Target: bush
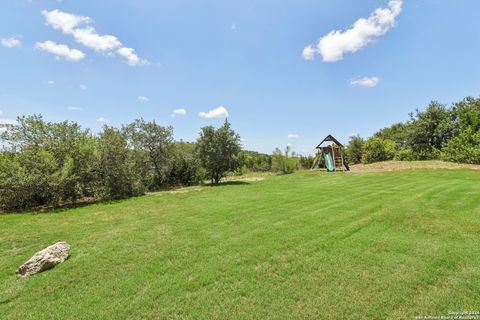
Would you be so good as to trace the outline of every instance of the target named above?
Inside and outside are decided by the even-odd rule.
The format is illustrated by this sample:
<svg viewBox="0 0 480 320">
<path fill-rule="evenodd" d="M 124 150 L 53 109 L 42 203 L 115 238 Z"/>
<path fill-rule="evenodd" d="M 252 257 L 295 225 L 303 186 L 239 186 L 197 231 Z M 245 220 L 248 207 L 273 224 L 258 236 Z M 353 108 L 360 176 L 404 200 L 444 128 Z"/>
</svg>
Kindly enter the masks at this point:
<svg viewBox="0 0 480 320">
<path fill-rule="evenodd" d="M 375 162 L 391 160 L 395 157 L 395 142 L 391 140 L 373 137 L 366 140 L 363 147 L 362 152 L 362 163 L 366 164 Z"/>
<path fill-rule="evenodd" d="M 97 145 L 97 166 L 96 170 L 97 176 L 97 182 L 96 195 L 103 199 L 119 199 L 140 194 L 142 190 L 139 190 L 138 186 L 140 183 L 130 169 L 128 159 L 128 152 L 126 138 L 119 130 L 113 128 L 105 127 L 98 140 Z"/>
<path fill-rule="evenodd" d="M 345 150 L 345 156 L 348 164 L 356 164 L 361 163 L 362 159 L 364 141 L 361 137 L 357 135 L 358 136 L 351 136 L 347 146 Z"/>
<path fill-rule="evenodd" d="M 192 144 L 183 142 L 179 142 L 174 144 L 172 151 L 172 155 L 171 168 L 169 174 L 169 183 L 172 185 L 191 185 L 200 183 L 204 178 L 203 173 L 200 173 L 201 166 L 195 144 Z"/>
<path fill-rule="evenodd" d="M 443 149 L 442 152 L 441 158 L 446 161 L 474 164 L 480 164 L 480 131 L 476 132 L 470 127 L 465 130 L 461 132 L 458 136 L 451 139 Z"/>
<path fill-rule="evenodd" d="M 17 154 L 3 153 L 0 158 L 0 207 L 4 210 L 23 209 L 43 205 L 55 205 L 61 200 L 59 184 L 60 176 L 56 168 L 55 160 L 52 154 L 42 149 L 34 149 Z"/>
<path fill-rule="evenodd" d="M 289 174 L 293 172 L 298 169 L 298 158 L 295 157 L 295 154 L 290 155 L 290 147 L 287 147 L 284 154 L 282 153 L 280 149 L 276 149 L 273 154 L 272 159 L 272 171 L 277 172 L 284 174 Z"/>
<path fill-rule="evenodd" d="M 236 170 L 239 164 L 238 157 L 241 150 L 240 140 L 240 136 L 233 131 L 229 122 L 225 120 L 224 125 L 217 129 L 211 126 L 203 127 L 198 140 L 197 139 L 198 153 L 202 165 L 207 171 L 212 184 L 218 184 L 227 172 Z"/>
</svg>

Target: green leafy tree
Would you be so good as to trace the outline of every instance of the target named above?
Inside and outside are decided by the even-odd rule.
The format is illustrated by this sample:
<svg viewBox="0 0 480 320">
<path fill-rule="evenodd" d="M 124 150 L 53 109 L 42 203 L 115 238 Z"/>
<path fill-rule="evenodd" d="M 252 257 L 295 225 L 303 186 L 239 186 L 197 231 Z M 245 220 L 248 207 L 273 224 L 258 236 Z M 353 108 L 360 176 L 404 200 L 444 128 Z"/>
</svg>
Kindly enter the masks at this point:
<svg viewBox="0 0 480 320">
<path fill-rule="evenodd" d="M 442 152 L 442 159 L 446 161 L 450 161 L 454 162 L 474 164 L 480 164 L 480 131 L 475 132 L 472 127 L 468 127 L 459 134 L 459 135 L 451 139 L 443 149 Z"/>
<path fill-rule="evenodd" d="M 150 189 L 156 189 L 160 188 L 166 184 L 172 160 L 173 136 L 173 128 L 160 126 L 155 121 L 147 122 L 143 119 L 137 119 L 132 123 L 124 127 L 123 130 L 127 138 L 130 149 L 142 152 L 147 155 L 148 164 L 153 170 L 151 185 L 150 184 Z"/>
<path fill-rule="evenodd" d="M 174 144 L 172 150 L 172 162 L 169 174 L 169 183 L 172 185 L 191 185 L 197 183 L 199 183 L 205 179 L 205 173 L 201 166 L 200 160 L 198 156 L 196 144 L 188 143 L 180 141 Z"/>
<path fill-rule="evenodd" d="M 371 137 L 365 141 L 363 146 L 362 157 L 362 163 L 366 164 L 376 162 L 391 160 L 394 158 L 395 152 L 395 142 L 391 140 L 386 140 L 379 138 L 375 137 Z"/>
<path fill-rule="evenodd" d="M 128 197 L 136 194 L 134 186 L 135 182 L 130 170 L 128 160 L 129 149 L 127 147 L 126 137 L 117 129 L 105 126 L 97 141 L 97 166 L 96 170 L 97 178 L 97 183 L 96 193 L 100 198 L 109 199 L 118 199 Z"/>
<path fill-rule="evenodd" d="M 362 159 L 363 147 L 364 143 L 364 139 L 362 138 L 358 135 L 354 136 L 351 136 L 349 141 L 345 150 L 345 156 L 348 163 L 352 164 L 356 164 L 361 163 Z"/>
<path fill-rule="evenodd" d="M 238 165 L 238 156 L 241 149 L 240 140 L 240 136 L 233 131 L 229 122 L 226 119 L 223 126 L 217 129 L 211 126 L 203 127 L 197 142 L 198 148 L 198 152 L 202 165 L 206 170 L 212 184 L 218 184 L 226 172 L 235 170 Z"/>
<path fill-rule="evenodd" d="M 455 104 L 452 111 L 455 117 L 455 122 L 457 126 L 458 131 L 461 131 L 471 127 L 472 132 L 480 131 L 480 98 L 474 99 L 476 98 L 468 97 Z"/>
<path fill-rule="evenodd" d="M 438 157 L 439 153 L 438 152 L 455 134 L 455 129 L 456 125 L 453 121 L 454 116 L 451 110 L 444 105 L 434 101 L 430 103 L 427 109 L 422 112 L 417 110 L 415 115 L 411 114 L 410 128 L 408 142 L 413 151 L 420 156 L 418 160 L 424 160 Z"/>
</svg>

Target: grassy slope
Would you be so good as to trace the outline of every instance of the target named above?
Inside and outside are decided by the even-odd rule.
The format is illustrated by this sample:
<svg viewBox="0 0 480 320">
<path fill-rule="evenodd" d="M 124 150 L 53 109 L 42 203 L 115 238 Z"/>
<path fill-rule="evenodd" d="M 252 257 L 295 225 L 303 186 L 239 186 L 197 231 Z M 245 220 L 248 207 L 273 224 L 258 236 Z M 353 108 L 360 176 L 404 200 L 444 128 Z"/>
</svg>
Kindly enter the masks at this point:
<svg viewBox="0 0 480 320">
<path fill-rule="evenodd" d="M 314 172 L 303 172 L 281 177 L 270 177 L 263 181 L 206 188 L 185 193 L 162 193 L 118 202 L 49 213 L 0 216 L 0 314 L 7 319 L 73 318 L 80 319 L 166 318 L 289 318 L 412 319 L 415 314 L 445 314 L 449 311 L 478 310 L 480 295 L 480 172 L 465 170 L 416 170 L 387 173 L 329 174 Z M 67 240 L 73 247 L 69 261 L 52 270 L 28 279 L 16 279 L 12 272 L 38 250 L 58 240 Z"/>
</svg>

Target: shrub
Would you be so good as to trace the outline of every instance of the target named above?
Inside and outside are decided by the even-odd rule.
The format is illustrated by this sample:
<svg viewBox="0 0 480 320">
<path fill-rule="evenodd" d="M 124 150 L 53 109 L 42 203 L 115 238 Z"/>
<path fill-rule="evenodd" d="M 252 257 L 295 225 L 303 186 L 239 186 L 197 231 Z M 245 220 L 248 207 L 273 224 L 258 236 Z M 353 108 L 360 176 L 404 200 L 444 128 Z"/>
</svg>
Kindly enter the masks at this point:
<svg viewBox="0 0 480 320">
<path fill-rule="evenodd" d="M 280 149 L 276 149 L 273 154 L 272 159 L 272 171 L 277 172 L 284 174 L 289 174 L 293 172 L 298 169 L 299 162 L 295 155 L 296 154 L 290 154 L 290 147 L 285 148 L 285 153 L 282 153 Z"/>
<path fill-rule="evenodd" d="M 195 144 L 193 144 L 182 142 L 178 142 L 173 145 L 171 167 L 169 174 L 169 183 L 172 185 L 189 185 L 196 184 L 202 181 L 204 178 L 200 172 L 201 166 Z"/>
<path fill-rule="evenodd" d="M 362 152 L 362 163 L 366 164 L 375 162 L 391 160 L 395 157 L 395 142 L 391 140 L 373 137 L 366 140 L 363 147 Z"/>
<path fill-rule="evenodd" d="M 211 126 L 204 127 L 197 142 L 199 157 L 202 165 L 207 171 L 212 184 L 218 184 L 228 171 L 235 171 L 239 164 L 238 157 L 241 150 L 240 140 L 240 136 L 232 130 L 229 122 L 226 119 L 223 126 L 217 129 Z"/>
<path fill-rule="evenodd" d="M 347 162 L 348 163 L 352 164 L 356 164 L 361 163 L 362 159 L 364 141 L 361 137 L 357 135 L 358 136 L 351 136 L 347 146 L 345 150 L 345 155 Z"/>
<path fill-rule="evenodd" d="M 17 154 L 4 153 L 0 158 L 0 207 L 5 210 L 20 209 L 42 205 L 55 205 L 60 201 L 59 184 L 60 177 L 59 173 L 56 169 L 56 163 L 52 154 L 42 149 L 33 149 Z"/>
<path fill-rule="evenodd" d="M 480 164 L 480 131 L 476 132 L 470 127 L 463 131 L 457 136 L 451 139 L 443 149 L 441 156 L 443 160 L 448 161 L 464 163 L 475 164 Z"/>
</svg>

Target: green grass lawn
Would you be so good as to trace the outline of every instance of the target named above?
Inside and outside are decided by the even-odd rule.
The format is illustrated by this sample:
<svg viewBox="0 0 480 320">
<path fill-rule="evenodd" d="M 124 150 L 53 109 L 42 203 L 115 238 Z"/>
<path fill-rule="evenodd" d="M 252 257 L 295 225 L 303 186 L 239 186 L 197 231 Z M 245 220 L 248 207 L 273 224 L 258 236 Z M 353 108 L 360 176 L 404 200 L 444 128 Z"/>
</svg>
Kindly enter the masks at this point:
<svg viewBox="0 0 480 320">
<path fill-rule="evenodd" d="M 480 310 L 480 170 L 408 170 L 394 172 L 330 174 L 306 171 L 286 176 L 271 176 L 262 181 L 237 182 L 215 187 L 192 188 L 176 192 L 165 192 L 117 202 L 38 214 L 0 215 L 0 319 L 155 319 L 160 318 L 215 319 L 414 319 L 415 315 L 444 315 L 451 311 Z M 17 279 L 13 271 L 37 251 L 62 239 L 72 244 L 71 258 L 54 269 L 27 279 Z"/>
</svg>

